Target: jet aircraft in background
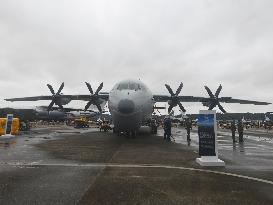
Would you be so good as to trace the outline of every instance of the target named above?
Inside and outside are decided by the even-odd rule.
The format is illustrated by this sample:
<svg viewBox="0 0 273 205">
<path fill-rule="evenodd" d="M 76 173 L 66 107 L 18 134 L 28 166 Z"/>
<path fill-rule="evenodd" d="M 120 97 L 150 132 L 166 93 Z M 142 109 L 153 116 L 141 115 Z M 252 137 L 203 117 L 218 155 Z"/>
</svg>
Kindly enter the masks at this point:
<svg viewBox="0 0 273 205">
<path fill-rule="evenodd" d="M 168 102 L 169 106 L 168 111 L 170 113 L 174 107 L 178 106 L 183 112 L 187 112 L 181 102 L 200 102 L 211 110 L 217 106 L 224 113 L 226 112 L 220 103 L 237 103 L 244 104 L 267 105 L 272 103 L 247 100 L 235 99 L 231 97 L 218 97 L 223 87 L 220 85 L 214 95 L 206 85 L 205 88 L 209 96 L 210 97 L 181 96 L 179 95 L 183 86 L 183 82 L 179 86 L 175 93 L 168 84 L 164 84 L 171 96 L 165 95 L 153 95 L 149 88 L 144 83 L 139 80 L 123 80 L 114 85 L 110 93 L 100 92 L 103 87 L 103 83 L 102 82 L 94 93 L 90 84 L 86 82 L 86 85 L 90 93 L 89 95 L 63 95 L 61 92 L 64 87 L 64 83 L 62 83 L 56 94 L 51 85 L 47 84 L 48 87 L 52 95 L 44 96 L 27 97 L 6 99 L 6 101 L 27 101 L 48 100 L 52 100 L 47 109 L 50 111 L 55 103 L 59 108 L 63 109 L 63 105 L 67 104 L 73 100 L 80 100 L 87 101 L 85 108 L 86 111 L 91 105 L 95 105 L 101 113 L 102 111 L 102 104 L 104 104 L 108 101 L 109 112 L 111 113 L 114 125 L 114 131 L 119 132 L 125 132 L 135 134 L 138 129 L 144 124 L 151 119 L 154 108 L 155 102 Z"/>
</svg>

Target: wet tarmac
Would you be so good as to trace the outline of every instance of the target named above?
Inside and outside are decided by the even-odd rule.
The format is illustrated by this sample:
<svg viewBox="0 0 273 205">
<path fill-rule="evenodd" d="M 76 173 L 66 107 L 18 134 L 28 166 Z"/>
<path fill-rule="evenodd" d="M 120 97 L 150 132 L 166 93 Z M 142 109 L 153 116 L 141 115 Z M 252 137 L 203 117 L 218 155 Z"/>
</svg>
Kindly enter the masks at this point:
<svg viewBox="0 0 273 205">
<path fill-rule="evenodd" d="M 227 163 L 225 168 L 203 168 L 195 163 L 195 159 L 198 155 L 198 136 L 194 129 L 190 145 L 186 140 L 186 131 L 182 128 L 173 128 L 173 135 L 176 142 L 168 143 L 162 139 L 163 132 L 160 128 L 158 136 L 144 135 L 138 136 L 134 139 L 128 139 L 123 136 L 117 136 L 111 133 L 101 133 L 95 128 L 80 130 L 64 126 L 51 128 L 35 128 L 32 132 L 11 138 L 0 138 L 0 204 L 248 204 L 273 204 L 273 141 L 269 132 L 258 136 L 259 132 L 253 132 L 247 135 L 243 143 L 232 143 L 230 133 L 224 130 L 218 131 L 219 157 Z"/>
<path fill-rule="evenodd" d="M 248 175 L 260 177 L 272 180 L 273 182 L 273 134 L 271 133 L 267 134 L 261 131 L 256 133 L 257 134 L 263 133 L 263 138 L 257 135 L 255 136 L 255 132 L 245 132 L 244 138 L 244 142 L 240 143 L 238 141 L 238 133 L 236 136 L 236 143 L 232 142 L 231 132 L 228 130 L 219 130 L 218 133 L 218 142 L 219 158 L 226 162 L 225 170 L 230 171 L 234 173 L 239 173 L 243 172 L 248 174 Z M 184 130 L 174 128 L 173 131 L 176 143 L 187 144 L 186 138 L 186 134 Z M 198 138 L 197 129 L 194 129 L 191 135 L 191 141 L 190 146 L 198 152 L 199 141 Z"/>
</svg>

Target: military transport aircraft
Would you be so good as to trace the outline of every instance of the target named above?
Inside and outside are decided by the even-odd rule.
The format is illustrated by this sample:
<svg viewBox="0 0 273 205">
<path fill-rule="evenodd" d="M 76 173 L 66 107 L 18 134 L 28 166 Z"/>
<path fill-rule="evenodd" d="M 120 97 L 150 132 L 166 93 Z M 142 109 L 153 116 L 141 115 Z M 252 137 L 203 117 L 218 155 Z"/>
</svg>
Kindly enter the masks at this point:
<svg viewBox="0 0 273 205">
<path fill-rule="evenodd" d="M 86 82 L 86 85 L 91 95 L 63 95 L 61 92 L 64 87 L 64 83 L 62 83 L 56 94 L 51 85 L 47 84 L 47 85 L 50 90 L 52 95 L 46 96 L 41 96 L 5 99 L 7 101 L 27 101 L 48 100 L 52 100 L 48 107 L 49 111 L 55 104 L 63 110 L 63 106 L 74 100 L 79 100 L 88 101 L 85 107 L 86 111 L 92 104 L 96 106 L 101 113 L 102 111 L 101 104 L 107 100 L 110 113 L 111 113 L 114 125 L 114 131 L 131 133 L 134 135 L 138 129 L 150 119 L 156 102 L 168 102 L 169 106 L 168 110 L 169 114 L 173 108 L 177 106 L 184 112 L 186 111 L 181 102 L 200 102 L 211 110 L 215 107 L 218 106 L 221 111 L 225 113 L 226 112 L 219 102 L 230 103 L 250 104 L 259 105 L 267 105 L 272 103 L 236 99 L 230 97 L 218 97 L 223 86 L 219 86 L 215 94 L 214 95 L 206 85 L 205 88 L 209 95 L 209 97 L 179 96 L 183 86 L 183 83 L 181 83 L 175 93 L 173 91 L 169 85 L 165 84 L 165 86 L 170 94 L 170 96 L 164 95 L 154 95 L 144 83 L 139 80 L 128 80 L 124 80 L 115 84 L 110 93 L 100 92 L 103 87 L 103 83 L 102 82 L 94 93 L 90 84 Z"/>
</svg>

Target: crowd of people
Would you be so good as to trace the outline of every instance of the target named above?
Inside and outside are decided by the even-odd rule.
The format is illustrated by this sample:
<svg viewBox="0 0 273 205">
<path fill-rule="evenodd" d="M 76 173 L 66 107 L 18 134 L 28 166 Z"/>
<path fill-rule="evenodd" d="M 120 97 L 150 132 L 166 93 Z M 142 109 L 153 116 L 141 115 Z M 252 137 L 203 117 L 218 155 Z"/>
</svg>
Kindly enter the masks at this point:
<svg viewBox="0 0 273 205">
<path fill-rule="evenodd" d="M 236 131 L 238 132 L 238 136 L 239 142 L 243 142 L 244 140 L 243 138 L 245 126 L 242 120 L 238 120 L 237 124 L 235 120 L 234 119 L 231 123 L 230 128 L 232 135 L 232 137 L 233 143 L 237 142 L 236 139 Z M 164 119 L 163 124 L 164 131 L 164 135 L 163 139 L 168 141 L 168 142 L 172 140 L 173 139 L 172 132 L 172 120 L 170 116 L 166 116 Z M 192 120 L 188 118 L 182 123 L 186 130 L 186 136 L 188 143 L 191 141 L 191 132 L 193 125 L 193 124 Z"/>
</svg>

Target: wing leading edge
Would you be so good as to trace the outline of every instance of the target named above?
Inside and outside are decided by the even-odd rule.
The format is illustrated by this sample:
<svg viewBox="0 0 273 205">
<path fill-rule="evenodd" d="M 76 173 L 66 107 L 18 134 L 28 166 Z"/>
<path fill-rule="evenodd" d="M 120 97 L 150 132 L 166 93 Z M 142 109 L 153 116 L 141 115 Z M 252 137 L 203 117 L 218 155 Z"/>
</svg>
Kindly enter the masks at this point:
<svg viewBox="0 0 273 205">
<path fill-rule="evenodd" d="M 218 101 L 225 103 L 236 103 L 245 104 L 262 105 L 268 105 L 272 103 L 258 101 L 246 100 L 238 99 L 234 99 L 231 97 L 222 97 L 218 99 L 220 100 Z M 209 98 L 204 97 L 186 96 L 178 96 L 179 101 L 182 102 L 194 102 L 209 103 L 211 99 Z M 170 96 L 164 95 L 154 95 L 153 97 L 156 103 L 157 102 L 167 102 L 169 99 L 170 101 Z"/>
<path fill-rule="evenodd" d="M 29 97 L 13 98 L 6 99 L 4 100 L 12 102 L 19 101 L 31 101 L 48 100 L 52 100 L 52 96 L 34 96 L 33 97 Z M 71 100 L 76 100 L 89 101 L 90 99 L 90 95 L 62 95 L 58 98 L 67 98 Z M 99 94 L 99 98 L 100 98 L 107 101 L 109 97 L 109 94 L 107 93 L 102 93 L 104 94 Z"/>
</svg>

